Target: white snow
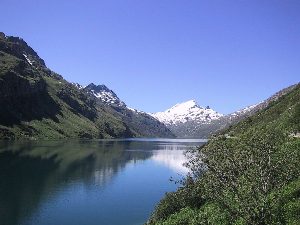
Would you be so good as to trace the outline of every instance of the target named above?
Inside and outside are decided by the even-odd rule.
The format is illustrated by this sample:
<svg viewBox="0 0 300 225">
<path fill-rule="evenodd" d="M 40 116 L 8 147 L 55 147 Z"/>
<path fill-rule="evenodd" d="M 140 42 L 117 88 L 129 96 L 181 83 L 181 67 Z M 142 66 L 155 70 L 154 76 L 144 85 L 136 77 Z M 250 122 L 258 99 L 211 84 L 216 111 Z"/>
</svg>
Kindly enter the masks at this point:
<svg viewBox="0 0 300 225">
<path fill-rule="evenodd" d="M 147 114 L 149 114 L 143 111 L 138 110 L 127 106 L 126 105 L 127 109 L 128 109 L 136 113 Z"/>
<path fill-rule="evenodd" d="M 252 105 L 246 107 L 240 110 L 236 111 L 233 113 L 229 114 L 229 116 L 234 117 L 238 116 L 242 114 L 244 114 L 252 110 L 260 104 L 263 102 L 259 102 L 259 103 Z"/>
<path fill-rule="evenodd" d="M 26 59 L 29 64 L 32 65 L 33 65 L 33 62 L 35 61 L 31 61 L 26 54 L 23 54 L 23 55 Z"/>
<path fill-rule="evenodd" d="M 101 90 L 100 92 L 96 92 L 95 90 L 91 90 L 91 92 L 92 94 L 103 102 L 109 104 L 116 104 L 120 106 L 126 106 L 126 104 L 119 99 L 112 91 Z"/>
<path fill-rule="evenodd" d="M 70 83 L 72 84 L 79 89 L 83 89 L 84 87 L 81 85 L 77 83 Z"/>
<path fill-rule="evenodd" d="M 128 109 L 135 112 L 136 111 L 138 110 L 135 109 L 127 106 Z"/>
<path fill-rule="evenodd" d="M 195 100 L 189 100 L 189 101 L 177 104 L 169 109 L 163 112 L 153 113 L 155 114 L 149 114 L 161 122 L 170 125 L 172 124 L 185 123 L 189 121 L 195 121 L 199 123 L 209 123 L 214 120 L 218 119 L 223 116 L 223 115 L 209 108 L 206 108 L 199 106 Z"/>
</svg>

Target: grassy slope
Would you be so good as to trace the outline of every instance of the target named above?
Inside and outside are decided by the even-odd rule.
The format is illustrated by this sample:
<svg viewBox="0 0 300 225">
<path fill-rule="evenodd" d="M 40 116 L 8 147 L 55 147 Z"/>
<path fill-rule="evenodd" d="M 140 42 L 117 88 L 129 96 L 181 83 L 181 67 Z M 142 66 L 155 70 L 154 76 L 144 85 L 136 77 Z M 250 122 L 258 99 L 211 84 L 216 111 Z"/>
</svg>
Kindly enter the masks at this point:
<svg viewBox="0 0 300 225">
<path fill-rule="evenodd" d="M 234 168 L 228 161 L 228 154 L 222 146 L 231 146 L 233 153 L 240 157 L 239 160 L 243 161 L 243 155 L 248 153 L 241 150 L 236 146 L 244 146 L 250 153 L 256 144 L 255 141 L 262 140 L 268 142 L 264 139 L 266 133 L 274 133 L 274 139 L 270 138 L 268 143 L 277 150 L 275 155 L 272 159 L 275 165 L 281 165 L 277 178 L 278 184 L 264 196 L 262 198 L 270 199 L 270 219 L 260 224 L 300 224 L 300 181 L 299 177 L 300 145 L 299 130 L 300 132 L 300 85 L 298 84 L 292 91 L 273 102 L 265 109 L 233 126 L 211 140 L 201 151 L 209 155 L 211 160 L 213 159 L 222 166 L 224 175 L 231 172 L 242 178 L 248 171 L 241 170 L 225 171 Z M 162 224 L 166 225 L 173 224 L 250 224 L 240 217 L 233 220 L 225 206 L 220 206 L 220 202 L 216 201 L 208 189 L 213 188 L 214 184 L 207 185 L 211 180 L 215 179 L 209 171 L 191 182 L 186 182 L 186 184 L 176 192 L 167 194 L 165 198 L 159 203 L 148 224 Z M 242 191 L 242 198 L 252 199 L 247 195 L 247 191 L 252 182 L 241 185 Z M 200 159 L 196 157 L 196 168 L 195 161 L 190 165 L 195 171 Z M 237 199 L 233 199 L 232 203 L 226 202 L 233 205 L 241 203 Z M 228 201 L 233 198 L 224 197 Z M 227 196 L 233 195 L 228 191 Z M 248 143 L 245 145 L 241 145 L 241 143 Z M 219 147 L 222 151 L 217 151 Z M 287 174 L 291 176 L 287 179 Z M 289 174 L 292 169 L 293 173 Z"/>
<path fill-rule="evenodd" d="M 0 33 L 0 139 L 20 139 L 24 138 L 35 139 L 87 138 L 137 137 L 141 136 L 145 137 L 173 137 L 174 135 L 162 124 L 145 114 L 136 114 L 124 107 L 123 112 L 110 106 L 97 103 L 95 98 L 83 91 L 76 88 L 61 77 L 47 68 L 43 60 L 21 39 L 14 37 L 6 37 Z"/>
<path fill-rule="evenodd" d="M 48 116 L 46 115 L 42 117 L 28 121 L 24 120 L 11 126 L 0 126 L 0 128 L 4 129 L 13 134 L 15 138 L 22 138 L 26 137 L 30 138 L 45 139 L 74 138 L 78 137 L 87 138 L 99 138 L 122 137 L 126 130 L 127 129 L 123 123 L 114 117 L 100 109 L 94 109 L 96 116 L 94 120 L 89 119 L 84 115 L 77 113 L 75 109 L 57 96 L 58 91 L 65 88 L 72 88 L 63 80 L 57 80 L 50 77 L 45 77 L 44 79 L 47 85 L 47 91 L 55 103 L 59 106 L 59 110 L 54 115 Z M 87 107 L 84 102 L 81 102 L 75 95 L 73 99 L 78 102 L 79 106 L 83 107 Z M 79 93 L 74 89 L 75 94 Z M 38 111 L 41 109 L 35 109 Z"/>
<path fill-rule="evenodd" d="M 60 76 L 46 68 L 32 51 L 26 44 L 12 41 L 1 37 L 0 44 L 0 95 L 0 102 L 1 106 L 0 111 L 0 139 L 17 139 L 21 138 L 40 139 L 83 138 L 102 138 L 135 136 L 136 134 L 127 127 L 125 123 L 118 118 L 112 115 L 103 108 L 99 108 L 87 95 L 71 85 Z M 32 65 L 22 56 L 22 50 L 36 62 Z"/>
</svg>

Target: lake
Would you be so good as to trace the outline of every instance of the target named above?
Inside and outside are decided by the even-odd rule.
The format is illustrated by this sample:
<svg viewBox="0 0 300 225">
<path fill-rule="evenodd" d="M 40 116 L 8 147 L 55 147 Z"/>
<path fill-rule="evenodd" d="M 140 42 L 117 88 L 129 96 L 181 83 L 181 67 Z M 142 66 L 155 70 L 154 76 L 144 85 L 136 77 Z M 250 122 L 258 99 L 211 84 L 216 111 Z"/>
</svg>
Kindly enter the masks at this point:
<svg viewBox="0 0 300 225">
<path fill-rule="evenodd" d="M 140 225 L 145 223 L 156 205 L 165 193 L 176 190 L 177 186 L 170 178 L 178 180 L 189 171 L 182 165 L 186 160 L 183 153 L 186 149 L 202 145 L 206 140 L 196 139 L 120 139 L 118 140 L 76 141 L 33 141 L 11 142 L 0 142 L 0 225 L 7 225 L 122 225 Z"/>
</svg>

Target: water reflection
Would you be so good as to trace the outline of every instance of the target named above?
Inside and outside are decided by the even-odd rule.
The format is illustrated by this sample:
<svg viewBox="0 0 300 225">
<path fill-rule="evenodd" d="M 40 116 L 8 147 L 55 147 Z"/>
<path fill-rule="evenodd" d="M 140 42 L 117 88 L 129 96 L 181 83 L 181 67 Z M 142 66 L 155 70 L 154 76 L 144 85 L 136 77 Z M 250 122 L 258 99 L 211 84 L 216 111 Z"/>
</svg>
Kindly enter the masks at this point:
<svg viewBox="0 0 300 225">
<path fill-rule="evenodd" d="M 126 211 L 124 204 L 129 200 L 141 204 L 137 191 L 133 192 L 124 198 L 121 194 L 125 187 L 133 190 L 146 190 L 152 181 L 152 174 L 169 176 L 175 173 L 186 173 L 187 169 L 182 166 L 185 160 L 182 152 L 190 147 L 202 144 L 198 142 L 184 142 L 176 140 L 163 140 L 153 139 L 152 141 L 132 139 L 128 140 L 90 141 L 67 141 L 21 142 L 0 142 L 0 217 L 1 225 L 46 224 L 57 224 L 64 215 L 64 224 L 72 224 L 77 215 L 72 211 L 77 211 L 87 218 L 82 224 L 98 224 L 106 219 L 108 224 L 138 224 L 146 219 L 155 204 L 154 200 L 160 198 L 164 192 L 170 189 L 167 185 L 168 180 L 164 178 L 162 182 L 155 181 L 155 187 L 158 191 L 147 197 L 143 204 L 139 215 L 125 215 L 117 220 L 106 215 L 118 209 L 121 213 Z M 87 196 L 93 196 L 93 193 L 102 193 L 102 201 L 90 200 L 92 205 L 101 210 L 96 212 L 88 211 L 83 208 L 87 201 L 83 201 L 78 193 L 79 187 L 84 189 Z M 76 207 L 71 211 L 62 212 L 60 202 L 66 200 L 75 202 L 72 206 L 67 204 L 69 208 Z M 72 189 L 72 194 L 67 195 L 65 190 Z M 56 216 L 50 216 L 49 207 Z M 115 201 L 119 204 L 109 204 Z M 156 167 L 157 163 L 163 167 Z M 118 174 L 122 174 L 122 180 Z M 95 218 L 88 222 L 89 218 Z M 172 172 L 164 168 L 169 168 Z"/>
<path fill-rule="evenodd" d="M 162 150 L 164 151 L 159 150 L 154 152 L 152 157 L 150 158 L 156 162 L 166 166 L 171 169 L 175 172 L 180 174 L 183 175 L 188 173 L 189 172 L 188 168 L 185 167 L 184 164 L 186 161 L 186 157 L 184 156 L 182 151 Z"/>
</svg>

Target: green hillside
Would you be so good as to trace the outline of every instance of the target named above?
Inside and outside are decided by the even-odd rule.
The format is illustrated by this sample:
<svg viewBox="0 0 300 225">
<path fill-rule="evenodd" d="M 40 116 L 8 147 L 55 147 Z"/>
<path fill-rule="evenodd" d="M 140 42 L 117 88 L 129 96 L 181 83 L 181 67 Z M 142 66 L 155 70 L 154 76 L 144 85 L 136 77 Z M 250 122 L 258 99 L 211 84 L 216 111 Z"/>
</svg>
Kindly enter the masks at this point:
<svg viewBox="0 0 300 225">
<path fill-rule="evenodd" d="M 77 88 L 73 85 L 65 80 L 59 75 L 47 68 L 44 62 L 31 47 L 29 47 L 25 41 L 19 38 L 6 36 L 0 32 L 0 139 L 50 139 L 73 138 L 98 138 L 129 137 L 144 136 L 150 133 L 152 137 L 172 137 L 173 135 L 165 126 L 157 121 L 151 127 L 151 124 L 142 126 L 142 129 L 138 129 L 122 117 L 116 114 L 111 107 L 97 104 L 97 99 L 93 96 Z"/>
<path fill-rule="evenodd" d="M 222 133 L 214 137 L 202 148 L 191 150 L 187 153 L 190 161 L 186 164 L 191 170 L 191 174 L 183 181 L 183 185 L 175 193 L 168 193 L 158 205 L 148 223 L 153 224 L 211 224 L 215 225 L 224 224 L 300 224 L 300 112 L 300 85 L 298 84 L 288 93 L 271 102 L 265 109 L 229 128 Z"/>
</svg>

